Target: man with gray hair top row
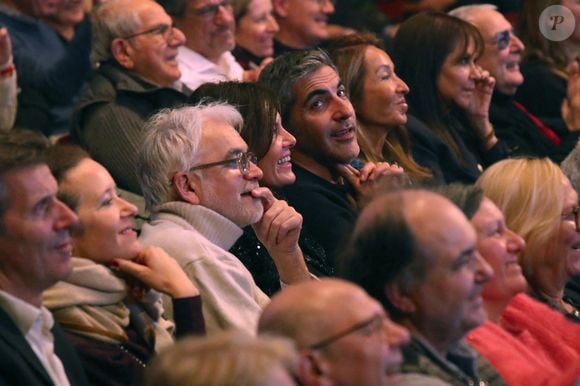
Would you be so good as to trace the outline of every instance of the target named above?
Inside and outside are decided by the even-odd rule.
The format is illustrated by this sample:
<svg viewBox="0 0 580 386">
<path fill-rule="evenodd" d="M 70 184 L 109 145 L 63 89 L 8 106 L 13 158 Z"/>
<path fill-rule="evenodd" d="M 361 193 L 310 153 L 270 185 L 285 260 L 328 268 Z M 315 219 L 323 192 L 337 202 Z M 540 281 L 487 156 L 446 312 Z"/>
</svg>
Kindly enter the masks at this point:
<svg viewBox="0 0 580 386">
<path fill-rule="evenodd" d="M 282 283 L 291 284 L 310 279 L 298 241 L 303 218 L 284 201 L 276 199 L 270 190 L 258 185 L 263 173 L 256 163 L 256 156 L 251 153 L 239 133 L 243 123 L 241 115 L 233 106 L 225 104 L 210 104 L 161 111 L 150 119 L 146 125 L 144 142 L 139 158 L 139 177 L 148 209 L 152 212 L 151 222 L 142 227 L 141 243 L 159 246 L 176 259 L 200 291 L 203 301 L 203 312 L 208 333 L 229 329 L 239 329 L 254 335 L 259 316 L 269 299 L 256 285 L 250 273 L 237 258 L 227 251 L 243 233 L 242 228 L 252 223 L 255 232 L 274 260 Z"/>
</svg>

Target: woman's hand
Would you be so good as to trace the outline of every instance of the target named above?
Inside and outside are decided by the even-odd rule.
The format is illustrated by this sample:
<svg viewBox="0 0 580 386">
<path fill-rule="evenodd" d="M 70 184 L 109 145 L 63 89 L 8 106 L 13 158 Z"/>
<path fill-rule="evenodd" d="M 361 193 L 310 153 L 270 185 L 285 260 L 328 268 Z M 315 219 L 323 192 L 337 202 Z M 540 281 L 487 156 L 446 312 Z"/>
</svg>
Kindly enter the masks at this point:
<svg viewBox="0 0 580 386">
<path fill-rule="evenodd" d="M 471 76 L 475 84 L 475 89 L 470 104 L 467 109 L 467 112 L 473 120 L 488 119 L 489 112 L 489 108 L 493 91 L 495 84 L 495 79 L 490 75 L 488 71 L 482 69 L 480 66 L 476 65 L 473 73 Z"/>
<path fill-rule="evenodd" d="M 566 124 L 569 131 L 580 131 L 580 64 L 576 58 L 567 68 L 568 75 L 567 92 L 567 97 L 562 101 L 561 111 L 562 117 Z"/>
<path fill-rule="evenodd" d="M 118 270 L 137 279 L 145 285 L 158 291 L 166 294 L 173 298 L 181 298 L 199 295 L 199 291 L 194 285 L 174 258 L 170 257 L 162 248 L 150 246 L 142 249 L 134 260 L 116 259 L 112 261 L 112 266 L 118 268 Z"/>
</svg>

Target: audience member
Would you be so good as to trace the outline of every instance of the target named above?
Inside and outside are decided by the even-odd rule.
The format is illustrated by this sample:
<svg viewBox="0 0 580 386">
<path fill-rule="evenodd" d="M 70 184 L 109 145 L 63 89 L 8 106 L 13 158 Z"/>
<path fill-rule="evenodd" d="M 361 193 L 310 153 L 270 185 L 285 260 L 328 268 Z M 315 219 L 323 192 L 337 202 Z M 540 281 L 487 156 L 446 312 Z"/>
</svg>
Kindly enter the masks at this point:
<svg viewBox="0 0 580 386">
<path fill-rule="evenodd" d="M 57 183 L 43 159 L 43 153 L 49 143 L 41 135 L 23 131 L 12 131 L 8 133 L 0 133 L 0 339 L 0 384 L 5 385 L 21 384 L 34 386 L 39 385 L 71 386 L 88 384 L 78 358 L 59 325 L 55 323 L 51 313 L 42 305 L 42 294 L 48 288 L 71 273 L 71 245 L 69 231 L 78 222 L 75 214 L 57 198 Z"/>
<path fill-rule="evenodd" d="M 47 162 L 59 183 L 58 195 L 79 217 L 79 227 L 72 232 L 72 274 L 44 292 L 44 301 L 47 308 L 52 311 L 56 320 L 63 326 L 68 338 L 78 351 L 91 384 L 95 385 L 133 385 L 139 379 L 144 365 L 155 352 L 172 344 L 174 325 L 162 317 L 163 310 L 159 294 L 149 288 L 163 292 L 172 297 L 176 311 L 176 332 L 178 336 L 204 331 L 199 293 L 178 264 L 161 249 L 153 247 L 141 248 L 133 230 L 136 207 L 117 195 L 114 181 L 104 167 L 89 158 L 88 154 L 76 146 L 58 145 L 48 150 Z M 116 271 L 127 273 L 125 278 Z"/>
<path fill-rule="evenodd" d="M 577 60 L 580 47 L 580 5 L 572 0 L 528 0 L 522 2 L 517 33 L 526 47 L 524 58 L 521 68 L 526 81 L 519 87 L 515 98 L 531 112 L 541 118 L 558 118 L 562 117 L 572 119 L 575 123 L 571 126 L 575 129 L 580 128 L 580 70 Z M 547 26 L 539 26 L 540 16 L 545 9 L 553 5 L 566 6 L 574 16 L 574 29 L 571 36 L 561 41 L 547 38 L 541 31 L 551 28 Z"/>
<path fill-rule="evenodd" d="M 480 173 L 478 164 L 486 166 L 506 156 L 507 152 L 506 146 L 498 141 L 488 117 L 489 106 L 495 81 L 488 73 L 475 63 L 483 48 L 483 41 L 479 32 L 474 26 L 457 18 L 442 13 L 427 11 L 416 15 L 403 22 L 394 40 L 393 59 L 400 77 L 405 81 L 412 91 L 408 97 L 410 112 L 422 121 L 449 147 L 462 167 L 453 178 L 447 181 L 473 182 Z"/>
<path fill-rule="evenodd" d="M 578 140 L 578 134 L 574 132 L 569 132 L 567 128 L 574 129 L 573 122 L 566 123 L 563 119 L 551 119 L 544 122 L 528 111 L 519 103 L 515 101 L 513 97 L 518 88 L 524 81 L 519 65 L 524 48 L 523 42 L 513 34 L 511 25 L 502 14 L 497 11 L 495 6 L 488 4 L 462 6 L 449 13 L 471 23 L 479 29 L 484 41 L 483 51 L 477 62 L 497 80 L 490 106 L 490 120 L 493 125 L 496 135 L 509 146 L 513 155 L 524 155 L 544 157 L 548 156 L 556 162 L 561 162 L 570 152 Z M 557 127 L 557 132 L 549 126 Z"/>
<path fill-rule="evenodd" d="M 160 6 L 152 0 L 120 0 L 105 2 L 96 8 L 93 16 L 93 59 L 99 64 L 82 96 L 74 117 L 73 136 L 91 155 L 98 162 L 105 166 L 119 186 L 134 193 L 141 193 L 136 174 L 137 154 L 142 142 L 142 126 L 146 120 L 160 109 L 185 104 L 189 92 L 177 83 L 181 75 L 177 62 L 178 48 L 186 42 L 183 33 L 172 25 L 171 19 Z"/>
<path fill-rule="evenodd" d="M 402 166 L 406 174 L 414 181 L 434 180 L 443 182 L 443 175 L 440 165 L 429 162 L 423 166 L 414 160 L 412 150 L 421 150 L 419 141 L 411 142 L 405 126 L 407 122 L 407 105 L 405 97 L 409 90 L 406 84 L 396 75 L 394 65 L 387 53 L 381 48 L 380 41 L 373 35 L 365 35 L 351 34 L 331 42 L 328 51 L 339 72 L 340 77 L 344 82 L 350 99 L 356 112 L 357 122 L 357 140 L 361 149 L 359 157 L 366 161 L 395 163 Z"/>
<path fill-rule="evenodd" d="M 163 111 L 151 118 L 146 128 L 147 132 L 139 161 L 139 174 L 146 202 L 153 213 L 151 223 L 143 225 L 141 237 L 142 244 L 159 246 L 177 260 L 200 291 L 203 299 L 203 313 L 209 334 L 226 329 L 238 329 L 254 334 L 260 312 L 269 299 L 256 285 L 250 273 L 236 257 L 227 251 L 243 233 L 242 228 L 253 223 L 255 232 L 274 260 L 282 282 L 290 284 L 310 278 L 298 241 L 302 220 L 301 216 L 284 201 L 276 199 L 269 189 L 257 185 L 263 171 L 255 164 L 256 159 L 238 133 L 244 121 L 238 111 L 231 105 L 218 104 L 206 106 L 186 107 Z"/>
<path fill-rule="evenodd" d="M 381 301 L 393 319 L 411 330 L 411 344 L 403 349 L 404 361 L 402 367 L 404 384 L 413 385 L 441 384 L 452 385 L 480 384 L 493 385 L 505 385 L 490 363 L 467 345 L 463 338 L 468 332 L 482 324 L 487 318 L 481 295 L 484 284 L 492 278 L 494 272 L 476 250 L 476 236 L 472 226 L 458 208 L 446 199 L 431 192 L 419 191 L 405 191 L 383 195 L 369 204 L 360 215 L 348 248 L 341 263 L 344 276 L 365 288 L 371 296 Z"/>
<path fill-rule="evenodd" d="M 380 386 L 398 384 L 399 370 L 402 361 L 401 348 L 410 339 L 406 329 L 392 322 L 378 302 L 370 297 L 359 287 L 351 283 L 337 279 L 322 279 L 292 286 L 273 297 L 271 303 L 265 308 L 260 320 L 258 328 L 260 333 L 272 333 L 291 338 L 296 344 L 299 350 L 299 370 L 298 377 L 301 385 Z"/>
<path fill-rule="evenodd" d="M 157 0 L 173 19 L 176 26 L 184 31 L 186 39 L 185 46 L 179 48 L 179 66 L 182 73 L 181 81 L 192 90 L 207 82 L 216 82 L 228 80 L 249 81 L 255 81 L 261 68 L 244 71 L 231 53 L 235 45 L 235 24 L 231 0 L 222 0 L 218 2 L 210 0 Z"/>
<path fill-rule="evenodd" d="M 4 26 L 0 30 L 0 131 L 9 131 L 13 126 L 15 121 L 17 109 L 17 95 L 18 91 L 17 82 L 16 71 L 13 65 L 12 54 L 12 46 L 8 30 Z"/>
<path fill-rule="evenodd" d="M 272 0 L 232 0 L 233 12 L 236 25 L 236 30 L 235 34 L 236 46 L 232 53 L 240 65 L 246 70 L 254 69 L 267 64 L 274 53 L 273 46 L 274 35 L 278 32 L 279 28 L 273 13 Z"/>
<path fill-rule="evenodd" d="M 19 70 L 18 85 L 21 91 L 18 96 L 19 102 L 15 126 L 37 130 L 47 135 L 67 133 L 70 127 L 69 121 L 78 95 L 90 71 L 89 53 L 90 49 L 90 24 L 86 21 L 78 26 L 74 39 L 65 46 L 56 33 L 41 18 L 55 14 L 62 0 L 0 0 L 0 23 L 9 30 L 13 45 L 14 65 Z M 10 66 L 3 71 L 13 71 L 14 67 Z"/>
<path fill-rule="evenodd" d="M 290 154 L 297 141 L 282 125 L 275 94 L 263 86 L 255 83 L 241 82 L 205 83 L 192 94 L 193 102 L 201 100 L 204 104 L 221 101 L 235 106 L 244 118 L 244 122 L 240 132 L 241 137 L 248 145 L 248 150 L 257 155 L 257 164 L 264 173 L 259 185 L 273 189 L 292 184 L 296 178 L 292 170 Z M 270 296 L 280 289 L 280 281 L 276 267 L 266 249 L 258 240 L 251 226 L 246 226 L 243 234 L 229 251 L 240 259 L 252 274 L 259 287 Z M 324 249 L 303 230 L 300 232 L 299 244 L 310 272 L 318 276 L 334 275 L 333 265 L 328 262 Z"/>
<path fill-rule="evenodd" d="M 297 352 L 291 343 L 285 339 L 277 337 L 254 337 L 238 332 L 224 332 L 208 338 L 189 338 L 181 341 L 155 359 L 147 368 L 144 386 L 151 386 L 224 386 L 228 385 L 247 386 L 296 386 L 292 376 L 296 372 L 297 362 Z"/>
<path fill-rule="evenodd" d="M 572 185 L 578 194 L 580 194 L 580 141 L 566 159 L 562 162 L 561 167 L 564 173 L 570 180 Z"/>
<path fill-rule="evenodd" d="M 566 319 L 562 314 L 535 300 L 523 293 L 526 289 L 526 280 L 518 263 L 518 255 L 522 253 L 525 246 L 523 239 L 508 228 L 501 212 L 493 202 L 483 196 L 483 191 L 476 187 L 453 184 L 441 187 L 437 191 L 452 200 L 470 220 L 475 229 L 477 237 L 477 250 L 494 270 L 494 276 L 483 288 L 482 295 L 488 319 L 483 325 L 471 331 L 467 337 L 467 341 L 491 361 L 509 385 L 518 386 L 527 386 L 532 378 L 535 384 L 556 386 L 573 385 L 580 375 L 580 326 Z"/>
<path fill-rule="evenodd" d="M 277 57 L 287 52 L 292 51 L 317 48 L 320 44 L 330 37 L 328 25 L 328 19 L 334 13 L 335 9 L 333 0 L 272 0 L 274 11 L 279 28 L 274 41 L 274 56 Z"/>
<path fill-rule="evenodd" d="M 293 170 L 296 176 L 296 183 L 279 188 L 280 193 L 304 216 L 304 228 L 323 246 L 330 261 L 334 264 L 337 246 L 353 225 L 360 207 L 372 196 L 388 175 L 402 176 L 402 168 L 384 163 L 368 163 L 359 170 L 348 164 L 360 153 L 356 137 L 355 113 L 346 93 L 346 88 L 340 79 L 336 68 L 328 56 L 321 50 L 292 52 L 277 58 L 264 69 L 260 76 L 260 82 L 278 93 L 283 126 L 296 137 L 297 143 L 292 152 Z"/>
<path fill-rule="evenodd" d="M 564 294 L 564 287 L 570 278 L 580 273 L 580 231 L 578 201 L 578 195 L 572 187 L 569 181 L 556 164 L 547 159 L 513 159 L 502 161 L 486 170 L 477 183 L 484 191 L 486 196 L 498 206 L 505 216 L 507 226 L 526 240 L 527 247 L 519 256 L 519 261 L 528 284 L 528 293 L 534 298 L 567 315 L 574 320 L 580 321 L 580 305 Z"/>
</svg>

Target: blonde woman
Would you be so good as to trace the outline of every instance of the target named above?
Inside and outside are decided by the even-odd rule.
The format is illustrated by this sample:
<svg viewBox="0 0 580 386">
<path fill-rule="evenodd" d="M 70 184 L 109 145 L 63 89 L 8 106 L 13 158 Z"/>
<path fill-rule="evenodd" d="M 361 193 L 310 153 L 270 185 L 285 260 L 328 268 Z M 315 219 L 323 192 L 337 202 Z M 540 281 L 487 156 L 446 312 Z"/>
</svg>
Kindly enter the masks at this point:
<svg viewBox="0 0 580 386">
<path fill-rule="evenodd" d="M 564 295 L 565 284 L 574 276 L 580 273 L 580 237 L 578 195 L 558 166 L 548 159 L 543 159 L 510 159 L 501 161 L 488 168 L 478 180 L 476 184 L 483 189 L 486 196 L 494 202 L 505 215 L 507 227 L 523 237 L 526 243 L 526 247 L 519 257 L 519 262 L 528 283 L 528 291 L 530 295 L 580 322 L 579 305 L 569 297 Z"/>
</svg>

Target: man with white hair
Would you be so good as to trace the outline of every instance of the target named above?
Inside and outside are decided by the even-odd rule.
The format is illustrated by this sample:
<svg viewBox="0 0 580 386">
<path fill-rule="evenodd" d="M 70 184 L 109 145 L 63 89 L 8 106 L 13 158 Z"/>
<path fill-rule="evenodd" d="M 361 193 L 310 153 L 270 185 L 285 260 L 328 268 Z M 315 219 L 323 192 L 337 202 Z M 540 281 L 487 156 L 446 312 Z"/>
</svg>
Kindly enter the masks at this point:
<svg viewBox="0 0 580 386">
<path fill-rule="evenodd" d="M 578 122 L 573 121 L 574 116 L 567 116 L 566 119 L 542 120 L 528 111 L 513 98 L 519 86 L 525 81 L 519 66 L 525 46 L 512 31 L 512 26 L 494 5 L 488 4 L 466 5 L 453 10 L 449 13 L 472 24 L 480 31 L 484 41 L 483 51 L 476 63 L 489 72 L 497 80 L 489 111 L 490 121 L 493 125 L 497 137 L 508 145 L 514 155 L 523 155 L 545 157 L 549 157 L 556 162 L 561 162 L 572 149 L 578 138 Z"/>
<path fill-rule="evenodd" d="M 256 163 L 256 158 L 239 134 L 243 121 L 238 111 L 231 105 L 215 104 L 206 106 L 186 107 L 162 111 L 152 117 L 145 128 L 146 133 L 139 159 L 139 176 L 147 206 L 153 213 L 151 223 L 143 226 L 141 240 L 143 244 L 159 246 L 176 259 L 200 291 L 203 301 L 203 312 L 208 333 L 229 329 L 238 329 L 254 334 L 261 309 L 270 299 L 257 287 L 250 273 L 237 258 L 228 251 L 243 232 L 242 227 L 252 224 L 257 236 L 273 258 L 283 283 L 290 284 L 310 279 L 298 241 L 303 218 L 284 201 L 276 199 L 270 190 L 258 185 L 263 173 Z"/>
</svg>

